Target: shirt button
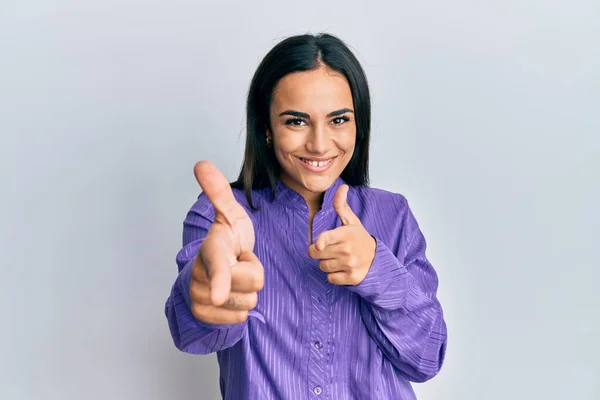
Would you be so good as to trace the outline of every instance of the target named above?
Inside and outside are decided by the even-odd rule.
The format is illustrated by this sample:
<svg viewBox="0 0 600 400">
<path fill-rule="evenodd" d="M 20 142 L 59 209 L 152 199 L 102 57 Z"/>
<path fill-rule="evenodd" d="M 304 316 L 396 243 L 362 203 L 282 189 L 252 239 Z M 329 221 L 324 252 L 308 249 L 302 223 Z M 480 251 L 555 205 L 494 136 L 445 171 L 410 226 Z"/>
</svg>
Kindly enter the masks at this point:
<svg viewBox="0 0 600 400">
<path fill-rule="evenodd" d="M 316 395 L 320 395 L 322 392 L 322 388 L 318 386 L 314 388 L 313 391 Z"/>
<path fill-rule="evenodd" d="M 324 346 L 323 345 L 321 341 L 316 341 L 314 344 L 315 348 L 320 349 Z"/>
</svg>

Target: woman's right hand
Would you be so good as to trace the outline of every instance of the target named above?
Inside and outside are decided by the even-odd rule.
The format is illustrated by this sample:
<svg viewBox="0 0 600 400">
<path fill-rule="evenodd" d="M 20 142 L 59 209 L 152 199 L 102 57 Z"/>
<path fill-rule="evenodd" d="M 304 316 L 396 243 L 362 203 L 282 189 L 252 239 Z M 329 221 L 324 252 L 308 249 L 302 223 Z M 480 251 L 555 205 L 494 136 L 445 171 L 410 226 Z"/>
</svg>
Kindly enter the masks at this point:
<svg viewBox="0 0 600 400">
<path fill-rule="evenodd" d="M 215 218 L 194 259 L 190 287 L 191 306 L 193 315 L 203 322 L 217 324 L 234 324 L 244 322 L 248 316 L 248 312 L 257 305 L 257 292 L 262 289 L 264 282 L 264 268 L 254 252 L 255 235 L 252 222 L 243 207 L 236 201 L 229 183 L 217 167 L 207 161 L 201 161 L 195 165 L 194 171 L 197 181 L 215 209 Z"/>
</svg>

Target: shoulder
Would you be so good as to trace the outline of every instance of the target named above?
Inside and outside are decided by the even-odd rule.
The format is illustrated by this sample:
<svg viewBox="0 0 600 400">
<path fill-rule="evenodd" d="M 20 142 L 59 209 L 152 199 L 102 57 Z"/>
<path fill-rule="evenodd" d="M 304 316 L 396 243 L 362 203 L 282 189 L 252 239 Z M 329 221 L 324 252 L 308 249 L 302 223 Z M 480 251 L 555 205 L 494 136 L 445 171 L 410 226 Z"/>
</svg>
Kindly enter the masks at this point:
<svg viewBox="0 0 600 400">
<path fill-rule="evenodd" d="M 199 214 L 210 221 L 214 221 L 215 213 L 214 207 L 204 192 L 201 192 L 198 196 L 190 211 L 194 213 Z M 243 189 L 232 187 L 232 192 L 236 200 L 246 211 L 250 216 L 253 212 L 252 208 L 250 205 Z M 252 190 L 252 199 L 254 207 L 261 206 L 265 201 L 265 196 L 263 195 L 261 190 Z"/>
<path fill-rule="evenodd" d="M 382 189 L 360 186 L 350 187 L 348 198 L 348 203 L 365 227 L 371 234 L 380 239 L 389 247 L 395 250 L 399 250 L 399 246 L 405 246 L 419 230 L 419 226 L 409 206 L 407 198 L 402 194 Z"/>
<path fill-rule="evenodd" d="M 353 199 L 355 204 L 351 204 L 363 209 L 369 209 L 378 210 L 384 214 L 391 214 L 397 216 L 406 212 L 409 211 L 408 201 L 404 195 L 394 192 L 382 189 L 364 186 L 351 186 L 349 192 L 349 202 Z"/>
</svg>

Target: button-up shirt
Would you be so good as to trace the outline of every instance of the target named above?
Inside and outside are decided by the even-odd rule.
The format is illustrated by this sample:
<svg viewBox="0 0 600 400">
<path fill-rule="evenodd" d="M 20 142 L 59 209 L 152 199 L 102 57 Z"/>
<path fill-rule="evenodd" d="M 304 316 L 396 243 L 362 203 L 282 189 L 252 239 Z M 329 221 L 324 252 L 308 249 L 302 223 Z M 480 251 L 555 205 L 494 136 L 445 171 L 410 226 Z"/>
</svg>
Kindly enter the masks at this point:
<svg viewBox="0 0 600 400">
<path fill-rule="evenodd" d="M 278 180 L 274 197 L 270 188 L 252 190 L 252 198 L 258 210 L 251 209 L 242 190 L 232 189 L 237 200 L 245 209 L 253 222 L 256 239 L 254 252 L 263 264 L 265 276 L 263 289 L 258 292 L 258 302 L 245 322 L 232 325 L 209 324 L 196 319 L 191 312 L 189 289 L 193 260 L 214 219 L 215 210 L 202 192 L 187 214 L 183 224 L 183 246 L 176 257 L 179 272 L 166 303 L 166 316 L 175 346 L 182 351 L 195 354 L 216 353 L 220 369 L 220 390 L 224 399 L 288 400 L 416 399 L 410 383 L 427 381 L 439 372 L 444 360 L 447 340 L 447 331 L 441 306 L 436 296 L 438 280 L 435 270 L 426 257 L 426 242 L 405 197 L 399 194 L 364 186 L 351 186 L 346 201 L 376 242 L 375 255 L 366 277 L 357 285 L 338 286 L 328 282 L 326 273 L 319 269 L 319 261 L 309 257 L 309 208 L 302 196 Z M 322 208 L 315 214 L 312 227 L 313 239 L 325 231 L 340 227 L 340 220 L 333 206 L 333 196 L 343 180 L 339 177 L 324 194 Z"/>
</svg>

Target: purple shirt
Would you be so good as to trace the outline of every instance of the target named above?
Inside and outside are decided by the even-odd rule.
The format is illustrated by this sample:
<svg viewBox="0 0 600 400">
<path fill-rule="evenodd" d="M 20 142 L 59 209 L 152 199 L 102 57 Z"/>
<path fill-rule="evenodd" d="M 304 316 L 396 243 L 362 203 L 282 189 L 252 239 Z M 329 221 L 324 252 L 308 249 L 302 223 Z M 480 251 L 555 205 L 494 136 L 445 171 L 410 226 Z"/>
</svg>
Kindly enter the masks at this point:
<svg viewBox="0 0 600 400">
<path fill-rule="evenodd" d="M 179 273 L 166 304 L 166 315 L 175 346 L 182 351 L 195 354 L 216 353 L 220 369 L 220 386 L 223 399 L 291 399 L 338 400 L 361 399 L 416 399 L 410 382 L 424 382 L 439 373 L 445 356 L 447 332 L 441 306 L 436 297 L 438 283 L 437 274 L 425 255 L 426 242 L 403 195 L 366 187 L 350 187 L 347 201 L 366 229 L 376 240 L 376 254 L 366 278 L 356 286 L 337 286 L 327 282 L 327 274 L 319 269 L 318 262 L 308 256 L 308 234 L 309 210 L 304 198 L 278 180 L 274 202 L 269 188 L 253 190 L 253 200 L 260 210 L 251 212 L 242 190 L 233 189 L 236 199 L 247 211 L 254 225 L 256 240 L 254 251 L 263 264 L 265 273 L 264 287 L 258 294 L 258 303 L 246 322 L 234 325 L 212 325 L 197 320 L 190 311 L 189 286 L 193 259 L 214 218 L 214 209 L 204 194 L 200 195 L 183 222 L 183 247 L 176 257 Z M 339 178 L 325 193 L 322 208 L 313 219 L 313 240 L 322 232 L 341 226 L 333 204 L 334 193 L 344 180 Z"/>
</svg>

